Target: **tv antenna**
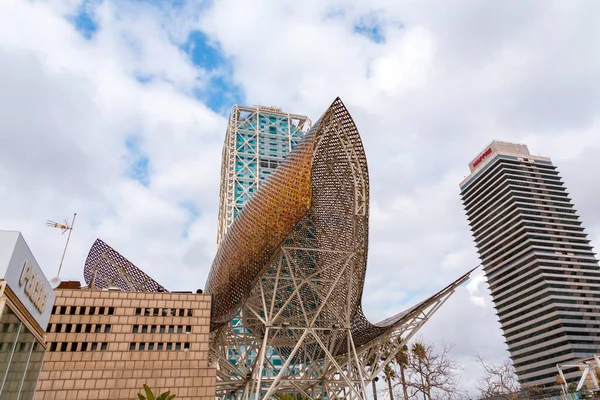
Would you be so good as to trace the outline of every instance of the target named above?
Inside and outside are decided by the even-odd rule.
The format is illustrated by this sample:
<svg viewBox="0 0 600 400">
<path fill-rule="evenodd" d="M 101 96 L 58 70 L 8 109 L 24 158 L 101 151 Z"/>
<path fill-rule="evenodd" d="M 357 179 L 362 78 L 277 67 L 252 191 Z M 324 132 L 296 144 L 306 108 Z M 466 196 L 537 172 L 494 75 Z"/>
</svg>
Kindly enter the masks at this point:
<svg viewBox="0 0 600 400">
<path fill-rule="evenodd" d="M 51 279 L 50 282 L 53 288 L 56 288 L 61 283 L 60 274 L 68 246 L 77 213 L 74 213 L 72 221 L 70 225 L 68 223 L 65 218 L 64 223 L 60 223 L 50 220 L 46 220 L 46 226 L 61 229 L 63 236 L 67 231 L 68 234 L 64 249 L 59 266 L 57 276 Z"/>
</svg>

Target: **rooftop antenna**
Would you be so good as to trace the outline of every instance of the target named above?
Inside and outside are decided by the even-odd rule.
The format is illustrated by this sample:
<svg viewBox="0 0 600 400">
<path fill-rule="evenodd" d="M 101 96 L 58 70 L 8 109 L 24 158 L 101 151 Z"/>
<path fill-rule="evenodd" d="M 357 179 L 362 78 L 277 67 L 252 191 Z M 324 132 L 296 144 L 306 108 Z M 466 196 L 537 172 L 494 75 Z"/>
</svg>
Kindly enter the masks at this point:
<svg viewBox="0 0 600 400">
<path fill-rule="evenodd" d="M 73 228 L 75 220 L 77 214 L 75 212 L 70 226 L 65 218 L 64 223 L 60 223 L 50 220 L 46 220 L 46 226 L 61 229 L 61 234 L 68 232 L 68 234 L 64 249 L 59 266 L 57 276 L 51 279 L 50 283 L 53 288 L 54 289 L 60 285 L 61 281 L 60 274 L 67 249 Z"/>
</svg>

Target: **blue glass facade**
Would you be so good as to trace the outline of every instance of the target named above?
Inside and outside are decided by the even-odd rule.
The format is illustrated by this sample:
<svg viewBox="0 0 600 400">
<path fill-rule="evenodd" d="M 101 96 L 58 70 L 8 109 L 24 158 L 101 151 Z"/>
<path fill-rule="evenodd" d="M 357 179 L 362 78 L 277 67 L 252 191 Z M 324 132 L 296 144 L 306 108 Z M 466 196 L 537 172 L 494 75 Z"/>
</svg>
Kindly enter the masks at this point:
<svg viewBox="0 0 600 400">
<path fill-rule="evenodd" d="M 263 181 L 267 179 L 287 156 L 310 127 L 310 121 L 307 117 L 283 112 L 279 109 L 272 107 L 248 107 L 234 106 L 231 112 L 223 152 L 221 179 L 218 240 L 219 244 L 229 227 L 237 217 L 247 202 Z"/>
</svg>

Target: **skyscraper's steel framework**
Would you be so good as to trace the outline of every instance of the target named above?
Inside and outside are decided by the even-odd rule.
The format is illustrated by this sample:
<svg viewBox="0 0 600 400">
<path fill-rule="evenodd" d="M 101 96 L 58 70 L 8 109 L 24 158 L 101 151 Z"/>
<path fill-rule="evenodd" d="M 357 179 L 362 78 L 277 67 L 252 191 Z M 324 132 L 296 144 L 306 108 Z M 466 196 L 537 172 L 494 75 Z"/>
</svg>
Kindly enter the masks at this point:
<svg viewBox="0 0 600 400">
<path fill-rule="evenodd" d="M 232 223 L 219 248 L 204 290 L 213 295 L 210 356 L 217 369 L 217 395 L 241 398 L 269 398 L 280 392 L 298 392 L 308 397 L 366 399 L 366 387 L 424 323 L 468 277 L 468 272 L 441 291 L 410 309 L 377 324 L 371 324 L 364 316 L 361 305 L 367 255 L 369 186 L 366 159 L 357 128 L 344 105 L 338 98 L 269 179 L 264 182 Z M 269 354 L 276 354 L 282 365 L 275 365 Z M 230 322 L 239 317 L 241 324 L 234 328 Z"/>
<path fill-rule="evenodd" d="M 222 157 L 218 234 L 217 243 L 221 241 L 227 230 L 246 203 L 260 186 L 287 156 L 310 127 L 311 121 L 305 116 L 286 113 L 275 107 L 249 107 L 236 105 L 231 109 Z"/>
</svg>

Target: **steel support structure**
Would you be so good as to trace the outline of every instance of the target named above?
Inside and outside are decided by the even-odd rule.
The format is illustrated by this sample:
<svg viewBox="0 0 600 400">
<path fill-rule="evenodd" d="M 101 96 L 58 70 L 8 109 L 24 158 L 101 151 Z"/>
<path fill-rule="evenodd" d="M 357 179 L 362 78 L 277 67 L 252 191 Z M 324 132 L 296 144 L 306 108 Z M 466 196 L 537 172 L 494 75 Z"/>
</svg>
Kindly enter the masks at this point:
<svg viewBox="0 0 600 400">
<path fill-rule="evenodd" d="M 240 211 L 222 240 L 208 277 L 205 292 L 213 295 L 209 356 L 217 371 L 217 395 L 223 398 L 248 399 L 270 399 L 281 393 L 298 393 L 308 398 L 324 398 L 367 399 L 367 387 L 405 344 L 470 274 L 464 275 L 441 291 L 410 309 L 373 325 L 364 316 L 361 306 L 368 248 L 369 182 L 366 158 L 358 131 L 348 111 L 338 98 Z"/>
<path fill-rule="evenodd" d="M 567 385 L 567 379 L 564 374 L 564 369 L 570 369 L 577 368 L 581 374 L 581 375 L 577 383 L 576 391 L 579 392 L 585 384 L 588 390 L 599 391 L 600 389 L 599 382 L 600 384 L 600 355 L 598 354 L 584 359 L 576 360 L 570 362 L 556 365 L 562 382 L 561 386 L 564 394 L 568 394 Z"/>
<path fill-rule="evenodd" d="M 330 297 L 344 288 L 340 283 L 351 279 L 352 272 L 349 261 L 356 255 L 342 252 L 337 253 L 338 261 L 331 266 L 336 272 L 331 279 L 324 281 L 315 278 L 315 274 L 302 274 L 294 263 L 303 261 L 292 256 L 292 251 L 283 247 L 281 256 L 269 271 L 260 280 L 239 317 L 242 323 L 235 326 L 228 324 L 211 333 L 210 358 L 217 370 L 217 396 L 223 399 L 269 399 L 280 393 L 299 393 L 311 399 L 328 398 L 367 399 L 366 388 L 372 381 L 455 291 L 457 287 L 469 279 L 466 274 L 447 288 L 411 310 L 393 326 L 370 342 L 358 347 L 353 339 L 350 315 L 352 310 L 342 308 L 335 318 L 321 313 Z M 320 299 L 308 307 L 295 301 L 304 290 L 321 294 Z M 288 299 L 281 298 L 277 293 L 282 290 L 289 293 Z M 321 249 L 310 249 L 310 253 L 318 257 Z M 297 307 L 299 312 L 289 313 L 290 307 Z"/>
</svg>

